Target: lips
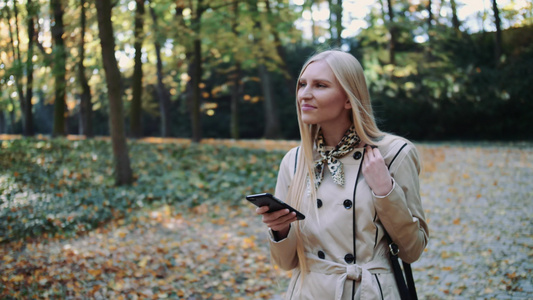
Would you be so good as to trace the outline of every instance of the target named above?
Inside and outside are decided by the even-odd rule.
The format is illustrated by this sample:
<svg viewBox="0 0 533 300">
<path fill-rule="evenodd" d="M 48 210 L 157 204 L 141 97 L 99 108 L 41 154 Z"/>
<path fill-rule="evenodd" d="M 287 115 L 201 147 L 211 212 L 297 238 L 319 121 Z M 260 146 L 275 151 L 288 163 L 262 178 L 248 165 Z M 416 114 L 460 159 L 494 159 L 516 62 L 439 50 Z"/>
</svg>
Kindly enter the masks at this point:
<svg viewBox="0 0 533 300">
<path fill-rule="evenodd" d="M 301 105 L 301 110 L 304 111 L 308 111 L 316 109 L 316 107 L 308 104 L 305 104 Z"/>
</svg>

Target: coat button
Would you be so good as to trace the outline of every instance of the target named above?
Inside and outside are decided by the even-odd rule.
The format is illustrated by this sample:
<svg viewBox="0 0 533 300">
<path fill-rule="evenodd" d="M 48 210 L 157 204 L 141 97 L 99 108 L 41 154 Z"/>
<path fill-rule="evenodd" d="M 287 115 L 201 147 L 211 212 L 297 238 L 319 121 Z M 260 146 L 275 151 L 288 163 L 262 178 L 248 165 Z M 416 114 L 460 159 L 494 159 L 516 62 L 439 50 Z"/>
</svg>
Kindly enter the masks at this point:
<svg viewBox="0 0 533 300">
<path fill-rule="evenodd" d="M 353 155 L 353 157 L 355 160 L 359 160 L 362 156 L 362 153 L 360 151 L 356 151 Z"/>
<path fill-rule="evenodd" d="M 323 204 L 321 199 L 317 199 L 317 207 L 320 208 L 321 208 Z"/>
<path fill-rule="evenodd" d="M 351 254 L 346 254 L 344 258 L 345 262 L 350 264 L 351 263 L 355 262 L 354 261 L 354 256 Z"/>
<path fill-rule="evenodd" d="M 318 251 L 318 256 L 320 259 L 324 259 L 325 257 L 325 253 L 322 251 Z"/>
<path fill-rule="evenodd" d="M 352 206 L 353 204 L 351 200 L 347 199 L 345 200 L 344 200 L 343 204 L 346 209 L 348 209 L 352 208 Z"/>
</svg>

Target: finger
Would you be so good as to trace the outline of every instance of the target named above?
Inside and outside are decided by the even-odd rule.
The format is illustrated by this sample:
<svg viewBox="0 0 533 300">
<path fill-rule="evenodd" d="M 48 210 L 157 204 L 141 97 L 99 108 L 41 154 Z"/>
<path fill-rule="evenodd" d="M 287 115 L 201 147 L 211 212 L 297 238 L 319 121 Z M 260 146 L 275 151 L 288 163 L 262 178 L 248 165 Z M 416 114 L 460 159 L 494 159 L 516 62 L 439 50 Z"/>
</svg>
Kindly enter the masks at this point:
<svg viewBox="0 0 533 300">
<path fill-rule="evenodd" d="M 269 211 L 269 206 L 263 206 L 256 208 L 256 214 L 263 214 Z"/>
<path fill-rule="evenodd" d="M 373 147 L 372 152 L 373 154 L 376 159 L 382 159 L 382 156 L 380 151 L 378 150 L 380 149 L 374 148 Z"/>
<path fill-rule="evenodd" d="M 287 209 L 284 209 L 273 212 L 266 212 L 262 214 L 264 223 L 271 222 L 275 221 L 275 220 L 280 218 L 288 214 L 289 214 L 290 211 Z"/>
<path fill-rule="evenodd" d="M 291 217 L 290 216 L 290 213 L 288 209 L 285 209 L 277 211 L 271 213 L 267 213 L 263 214 L 263 222 L 265 223 L 274 224 L 277 222 L 282 222 L 288 218 L 287 216 Z"/>
<path fill-rule="evenodd" d="M 287 226 L 291 223 L 297 220 L 296 215 L 294 212 L 281 217 L 276 219 L 270 222 L 266 223 L 269 227 L 274 229 L 277 228 L 282 228 Z"/>
<path fill-rule="evenodd" d="M 363 162 L 364 164 L 368 165 L 374 158 L 374 154 L 371 147 L 368 144 L 365 150 L 365 158 Z"/>
<path fill-rule="evenodd" d="M 281 231 L 287 229 L 290 225 L 293 222 L 297 220 L 296 217 L 290 220 L 285 223 L 279 225 L 267 226 L 273 230 L 277 231 Z"/>
</svg>

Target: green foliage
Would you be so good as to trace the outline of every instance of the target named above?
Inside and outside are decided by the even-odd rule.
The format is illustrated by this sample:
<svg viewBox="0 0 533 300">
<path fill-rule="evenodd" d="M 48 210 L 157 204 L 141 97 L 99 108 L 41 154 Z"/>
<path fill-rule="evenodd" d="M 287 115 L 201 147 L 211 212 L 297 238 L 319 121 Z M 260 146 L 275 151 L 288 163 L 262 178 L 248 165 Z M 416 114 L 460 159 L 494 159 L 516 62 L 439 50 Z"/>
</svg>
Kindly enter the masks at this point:
<svg viewBox="0 0 533 300">
<path fill-rule="evenodd" d="M 2 141 L 0 160 L 0 222 L 5 229 L 0 234 L 0 241 L 6 241 L 39 235 L 45 233 L 67 235 L 89 231 L 111 219 L 124 216 L 133 210 L 148 205 L 167 203 L 183 205 L 189 207 L 222 201 L 231 205 L 238 204 L 246 194 L 273 191 L 278 165 L 284 153 L 277 151 L 255 150 L 206 145 L 190 145 L 181 143 L 163 144 L 151 144 L 138 141 L 129 144 L 133 169 L 136 173 L 137 182 L 132 187 L 114 187 L 111 142 L 99 140 L 70 141 L 65 139 L 44 140 L 30 139 Z"/>
<path fill-rule="evenodd" d="M 504 37 L 506 50 L 500 62 L 495 63 L 493 48 L 494 33 L 483 33 L 471 35 L 457 32 L 442 26 L 437 26 L 431 31 L 431 39 L 423 44 L 406 47 L 397 55 L 401 58 L 396 66 L 384 64 L 380 50 L 372 51 L 373 45 L 357 49 L 362 53 L 366 73 L 378 118 L 384 130 L 394 132 L 415 139 L 423 140 L 446 139 L 489 139 L 496 140 L 531 139 L 533 136 L 526 125 L 533 116 L 533 104 L 527 97 L 528 85 L 533 79 L 531 71 L 532 43 L 515 38 L 533 30 L 529 27 L 504 31 Z"/>
</svg>

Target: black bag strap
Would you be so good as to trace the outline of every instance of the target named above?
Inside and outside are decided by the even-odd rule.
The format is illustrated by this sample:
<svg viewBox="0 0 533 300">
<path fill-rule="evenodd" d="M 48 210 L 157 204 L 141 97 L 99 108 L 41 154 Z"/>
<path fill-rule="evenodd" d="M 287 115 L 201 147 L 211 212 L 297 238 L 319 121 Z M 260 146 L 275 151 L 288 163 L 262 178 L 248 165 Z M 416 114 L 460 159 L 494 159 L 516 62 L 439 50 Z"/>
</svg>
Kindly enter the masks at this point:
<svg viewBox="0 0 533 300">
<path fill-rule="evenodd" d="M 294 173 L 292 174 L 295 174 L 297 169 L 298 156 L 300 148 L 300 147 L 299 145 L 296 149 L 295 159 L 294 168 Z"/>
<path fill-rule="evenodd" d="M 407 263 L 402 261 L 403 271 L 402 270 L 399 263 L 399 256 L 398 258 L 399 249 L 397 245 L 392 241 L 392 239 L 386 230 L 385 230 L 384 234 L 389 244 L 390 256 L 392 266 L 395 278 L 399 291 L 402 300 L 417 300 L 416 288 L 415 285 L 411 266 Z M 407 146 L 406 142 L 398 151 L 389 164 L 388 168 L 390 171 L 390 167 L 394 161 L 398 156 L 403 149 Z M 405 274 L 405 279 L 404 276 L 404 272 Z"/>
</svg>

